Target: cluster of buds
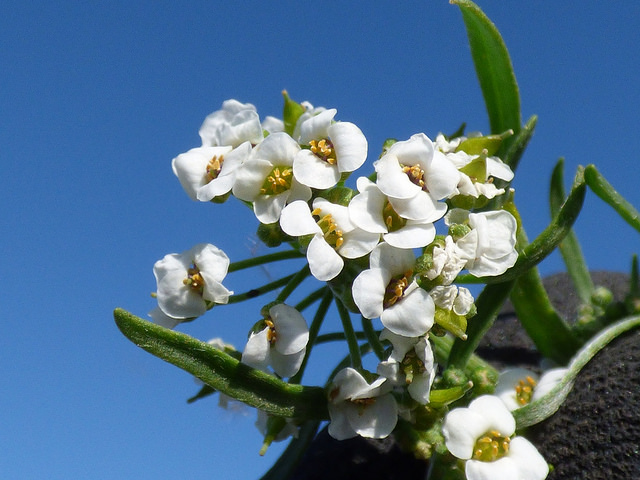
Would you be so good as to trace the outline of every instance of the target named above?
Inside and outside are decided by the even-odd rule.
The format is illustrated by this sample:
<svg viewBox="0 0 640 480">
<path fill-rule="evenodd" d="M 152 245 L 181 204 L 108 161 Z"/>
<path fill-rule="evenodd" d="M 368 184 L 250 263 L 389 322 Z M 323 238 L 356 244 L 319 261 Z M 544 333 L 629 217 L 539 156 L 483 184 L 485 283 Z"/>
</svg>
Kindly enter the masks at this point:
<svg viewBox="0 0 640 480">
<path fill-rule="evenodd" d="M 172 167 L 186 193 L 196 201 L 223 203 L 232 195 L 251 207 L 262 228 L 269 231 L 269 247 L 286 242 L 306 256 L 311 275 L 321 282 L 329 282 L 336 298 L 348 310 L 371 320 L 380 319 L 379 342 L 385 348 L 374 373 L 355 365 L 337 372 L 327 390 L 330 435 L 339 440 L 359 435 L 380 439 L 393 433 L 399 418 L 415 422 L 416 412 L 427 404 L 438 372 L 429 336 L 450 333 L 464 339 L 467 322 L 477 311 L 470 290 L 453 283 L 462 271 L 478 277 L 501 275 L 516 263 L 516 219 L 503 206 L 512 192 L 506 187 L 513 177 L 513 171 L 495 155 L 504 136 L 469 135 L 451 138 L 439 134 L 434 141 L 422 132 L 400 141 L 388 140 L 369 175 L 356 178 L 354 190 L 344 185 L 350 175 L 364 165 L 368 155 L 368 140 L 355 124 L 336 120 L 337 110 L 293 102 L 285 92 L 284 118 L 265 117 L 262 121 L 253 105 L 229 100 L 205 119 L 199 132 L 203 144 L 173 158 Z M 155 321 L 170 328 L 199 316 L 214 305 L 227 303 L 232 293 L 221 284 L 230 265 L 227 256 L 213 245 L 202 244 L 182 254 L 169 255 L 155 265 L 158 307 L 150 314 Z M 284 379 L 297 375 L 306 355 L 309 330 L 300 312 L 282 302 L 263 307 L 263 318 L 252 328 L 241 358 L 244 363 Z M 444 432 L 448 440 L 461 422 L 448 421 Z"/>
</svg>

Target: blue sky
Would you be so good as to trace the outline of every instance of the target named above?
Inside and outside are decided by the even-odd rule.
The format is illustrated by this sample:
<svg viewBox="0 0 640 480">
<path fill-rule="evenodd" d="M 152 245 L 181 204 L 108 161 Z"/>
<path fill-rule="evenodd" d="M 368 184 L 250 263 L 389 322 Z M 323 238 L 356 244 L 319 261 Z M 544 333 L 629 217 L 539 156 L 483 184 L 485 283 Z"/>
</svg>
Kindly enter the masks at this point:
<svg viewBox="0 0 640 480">
<path fill-rule="evenodd" d="M 465 120 L 470 130 L 488 131 L 488 124 L 458 9 L 445 2 L 218 2 L 20 2 L 9 0 L 0 5 L 0 187 L 1 203 L 0 304 L 2 308 L 0 366 L 4 386 L 0 401 L 0 476 L 7 479 L 130 478 L 258 478 L 277 457 L 278 445 L 259 459 L 260 437 L 253 426 L 254 413 L 236 414 L 218 409 L 214 399 L 187 406 L 185 399 L 198 389 L 189 375 L 133 346 L 116 328 L 111 313 L 118 305 L 144 317 L 154 305 L 152 264 L 167 253 L 183 251 L 200 242 L 215 243 L 236 260 L 267 251 L 254 243 L 255 220 L 250 212 L 233 201 L 221 207 L 190 201 L 169 168 L 173 156 L 199 145 L 198 129 L 204 117 L 229 97 L 255 104 L 261 115 L 280 115 L 283 87 L 296 99 L 338 109 L 338 118 L 358 124 L 369 140 L 371 161 L 386 137 L 405 139 L 415 133 L 452 132 Z M 540 232 L 549 220 L 547 198 L 549 174 L 558 157 L 565 156 L 567 183 L 579 164 L 595 163 L 614 186 L 638 207 L 640 201 L 637 185 L 640 138 L 637 134 L 640 5 L 636 2 L 506 2 L 493 0 L 479 3 L 500 30 L 510 51 L 521 92 L 523 117 L 538 114 L 538 128 L 515 179 L 516 197 L 530 239 Z M 591 269 L 628 270 L 630 255 L 639 251 L 638 234 L 611 214 L 610 208 L 589 193 L 576 229 Z M 217 335 L 241 348 L 248 328 L 257 318 L 257 303 L 215 312 L 180 329 L 203 340 Z M 229 287 L 238 292 L 251 288 L 246 277 L 229 277 Z M 545 275 L 563 269 L 555 255 L 540 266 Z M 268 281 L 261 270 L 251 278 Z"/>
</svg>

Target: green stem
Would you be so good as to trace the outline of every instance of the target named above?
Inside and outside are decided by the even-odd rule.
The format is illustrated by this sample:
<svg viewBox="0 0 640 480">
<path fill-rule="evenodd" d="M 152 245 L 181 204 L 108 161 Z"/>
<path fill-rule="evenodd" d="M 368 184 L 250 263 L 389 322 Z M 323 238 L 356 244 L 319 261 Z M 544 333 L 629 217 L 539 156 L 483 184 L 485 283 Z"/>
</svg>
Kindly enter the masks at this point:
<svg viewBox="0 0 640 480">
<path fill-rule="evenodd" d="M 305 255 L 295 250 L 284 250 L 286 251 L 277 252 L 234 262 L 229 265 L 228 271 L 229 273 L 248 268 L 282 260 L 298 258 L 303 258 Z"/>
<path fill-rule="evenodd" d="M 376 332 L 374 328 L 371 320 L 361 315 L 361 321 L 363 329 L 368 341 L 371 345 L 372 349 L 380 361 L 384 360 L 385 354 L 385 349 L 382 343 L 379 339 L 379 332 Z"/>
<path fill-rule="evenodd" d="M 289 296 L 310 274 L 309 264 L 306 264 L 300 271 L 293 275 L 290 281 L 277 297 L 275 301 L 278 302 L 284 303 Z"/>
<path fill-rule="evenodd" d="M 585 169 L 584 175 L 587 183 L 594 193 L 607 203 L 630 225 L 635 229 L 640 231 L 640 213 L 614 189 L 612 185 L 600 174 L 594 165 L 588 165 Z"/>
<path fill-rule="evenodd" d="M 342 341 L 346 340 L 346 336 L 344 332 L 334 332 L 325 334 L 318 336 L 315 343 L 318 345 L 323 343 L 327 343 L 335 341 Z M 355 332 L 356 338 L 359 340 L 365 340 L 368 338 L 364 332 Z"/>
<path fill-rule="evenodd" d="M 569 275 L 575 287 L 576 292 L 583 303 L 589 303 L 594 289 L 594 286 L 577 238 L 572 228 L 558 246 L 560 252 L 563 259 Z M 553 171 L 551 179 L 549 199 L 550 203 L 551 216 L 555 217 L 559 212 L 565 199 L 565 194 L 563 186 L 563 173 L 564 159 L 560 157 Z"/>
<path fill-rule="evenodd" d="M 229 298 L 228 304 L 238 303 L 247 300 L 252 299 L 269 292 L 277 289 L 287 284 L 294 278 L 296 274 L 292 274 L 282 278 L 269 283 L 260 287 L 253 289 L 241 294 L 233 295 Z"/>
<path fill-rule="evenodd" d="M 362 362 L 360 353 L 360 349 L 354 329 L 351 320 L 350 314 L 344 305 L 340 301 L 336 301 L 336 305 L 342 324 L 349 350 L 351 361 L 351 366 L 357 370 L 362 370 Z"/>
<path fill-rule="evenodd" d="M 319 330 L 323 322 L 327 312 L 333 300 L 333 293 L 327 288 L 325 287 L 321 290 L 324 295 L 310 326 L 309 331 L 309 337 L 304 358 L 299 370 L 289 381 L 291 383 L 300 383 L 313 347 L 315 345 Z M 298 305 L 296 308 L 299 310 Z"/>
<path fill-rule="evenodd" d="M 440 336 L 430 335 L 429 338 L 431 341 L 436 362 L 442 365 L 446 365 L 450 354 L 450 352 L 455 340 L 451 335 Z M 466 365 L 465 373 L 469 374 L 474 371 L 480 368 L 493 371 L 497 374 L 492 366 L 480 357 L 478 355 L 472 354 L 469 358 Z"/>
</svg>

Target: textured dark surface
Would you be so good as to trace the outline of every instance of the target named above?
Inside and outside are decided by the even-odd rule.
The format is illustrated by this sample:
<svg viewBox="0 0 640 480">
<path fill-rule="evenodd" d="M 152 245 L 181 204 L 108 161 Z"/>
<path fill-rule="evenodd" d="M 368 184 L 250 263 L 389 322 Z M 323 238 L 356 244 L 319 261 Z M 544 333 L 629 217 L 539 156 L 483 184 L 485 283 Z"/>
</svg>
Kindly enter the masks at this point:
<svg viewBox="0 0 640 480">
<path fill-rule="evenodd" d="M 527 436 L 554 467 L 547 480 L 640 480 L 640 330 L 635 330 L 613 342 L 594 357 L 581 372 L 566 402 L 551 418 L 528 432 Z M 329 478 L 333 480 L 360 479 L 425 479 L 426 465 L 400 450 L 392 438 L 380 440 L 369 440 L 358 437 L 342 442 L 333 440 L 325 430 L 319 433 L 294 476 L 295 480 L 320 479 Z M 506 304 L 502 312 L 478 349 L 478 353 L 499 368 L 509 365 L 536 367 L 540 359 L 530 340 L 520 327 L 510 304 Z M 574 319 L 579 302 L 565 274 L 549 276 L 544 281 L 554 305 L 569 322 Z M 595 284 L 609 287 L 619 301 L 627 291 L 627 276 L 595 271 L 592 275 Z"/>
</svg>

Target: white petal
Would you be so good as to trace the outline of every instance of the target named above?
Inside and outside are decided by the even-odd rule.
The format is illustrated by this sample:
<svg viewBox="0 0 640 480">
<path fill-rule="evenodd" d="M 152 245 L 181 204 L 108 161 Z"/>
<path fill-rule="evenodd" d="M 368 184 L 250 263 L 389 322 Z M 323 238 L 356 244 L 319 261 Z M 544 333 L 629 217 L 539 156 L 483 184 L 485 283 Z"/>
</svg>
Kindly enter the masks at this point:
<svg viewBox="0 0 640 480">
<path fill-rule="evenodd" d="M 398 215 L 405 219 L 422 221 L 427 222 L 435 222 L 444 216 L 447 211 L 447 204 L 435 201 L 427 192 L 419 191 L 416 195 L 410 198 L 401 199 L 390 197 L 389 201 Z"/>
<path fill-rule="evenodd" d="M 270 360 L 270 344 L 267 338 L 268 328 L 266 328 L 257 333 L 251 333 L 243 352 L 241 361 L 246 364 L 254 368 L 264 371 L 266 371 Z"/>
<path fill-rule="evenodd" d="M 300 144 L 307 145 L 310 141 L 324 139 L 329 137 L 329 127 L 337 112 L 337 109 L 327 109 L 316 115 L 311 117 L 300 124 Z"/>
<path fill-rule="evenodd" d="M 408 223 L 400 229 L 383 235 L 385 241 L 392 246 L 401 249 L 407 249 L 420 248 L 429 244 L 434 240 L 436 233 L 436 229 L 432 223 Z"/>
<path fill-rule="evenodd" d="M 272 348 L 270 356 L 270 363 L 275 373 L 282 377 L 291 377 L 297 373 L 303 361 L 305 353 L 305 349 L 295 353 L 286 355 L 282 354 L 273 348 Z"/>
<path fill-rule="evenodd" d="M 340 180 L 340 174 L 337 165 L 332 165 L 318 157 L 309 150 L 301 150 L 296 156 L 293 165 L 293 174 L 298 181 L 306 186 L 318 189 L 324 189 L 332 187 Z"/>
<path fill-rule="evenodd" d="M 322 235 L 318 234 L 311 241 L 307 249 L 307 258 L 312 275 L 317 279 L 321 281 L 328 281 L 336 277 L 342 270 L 344 266 L 344 261 L 340 255 L 328 244 Z"/>
<path fill-rule="evenodd" d="M 508 457 L 516 463 L 518 467 L 519 480 L 543 480 L 547 475 L 549 471 L 549 467 L 543 456 L 539 453 L 535 446 L 529 442 L 526 438 L 519 436 L 511 439 Z"/>
<path fill-rule="evenodd" d="M 418 342 L 419 338 L 417 337 L 409 337 L 398 335 L 385 328 L 382 331 L 380 335 L 380 340 L 388 340 L 392 343 L 393 349 L 389 358 L 398 362 L 402 361 L 408 352 L 413 349 Z"/>
<path fill-rule="evenodd" d="M 383 303 L 386 287 L 390 278 L 382 269 L 374 268 L 362 271 L 355 279 L 353 283 L 352 290 L 353 299 L 361 313 L 366 318 L 372 319 L 380 316 L 383 311 Z"/>
<path fill-rule="evenodd" d="M 503 161 L 496 157 L 487 157 L 487 171 L 488 175 L 507 181 L 511 181 L 514 177 L 514 173 L 509 166 L 502 162 Z"/>
<path fill-rule="evenodd" d="M 165 328 L 172 329 L 177 325 L 182 322 L 178 319 L 166 315 L 158 306 L 148 313 L 148 315 L 153 321 L 155 323 Z"/>
<path fill-rule="evenodd" d="M 411 337 L 417 337 L 423 335 L 429 331 L 433 325 L 434 320 L 435 308 L 434 302 L 428 292 L 421 288 L 416 286 L 411 292 L 407 294 L 391 307 L 385 309 L 380 316 L 383 325 L 394 333 L 404 336 Z"/>
<path fill-rule="evenodd" d="M 198 147 L 179 155 L 172 160 L 172 168 L 174 173 L 178 178 L 182 186 L 186 192 L 193 200 L 197 200 L 197 193 L 198 189 L 205 185 L 206 177 L 206 169 L 210 161 L 215 157 L 223 156 L 232 149 L 229 147 Z"/>
<path fill-rule="evenodd" d="M 294 236 L 299 236 L 317 233 L 321 233 L 322 231 L 315 221 L 311 213 L 311 211 L 306 201 L 298 200 L 288 204 L 282 211 L 280 218 L 280 225 L 283 231 L 289 235 Z"/>
<path fill-rule="evenodd" d="M 486 433 L 489 429 L 491 425 L 483 415 L 468 408 L 457 408 L 450 411 L 445 418 L 442 429 L 446 446 L 452 455 L 460 459 L 466 460 L 472 458 L 474 445 L 480 436 Z"/>
<path fill-rule="evenodd" d="M 518 386 L 520 381 L 530 377 L 537 381 L 538 376 L 535 372 L 522 368 L 511 368 L 500 372 L 494 393 L 507 407 L 511 411 L 515 410 L 521 407 L 516 397 L 516 386 Z"/>
<path fill-rule="evenodd" d="M 433 160 L 427 173 L 426 182 L 427 189 L 431 195 L 437 199 L 441 199 L 449 197 L 455 192 L 461 176 L 460 172 L 457 169 L 442 153 L 435 151 Z"/>
<path fill-rule="evenodd" d="M 337 393 L 331 399 L 330 404 L 332 403 L 336 404 L 352 398 L 356 398 L 363 392 L 369 392 L 370 386 L 361 374 L 350 366 L 339 371 L 334 378 L 332 383 L 333 387 L 338 389 Z"/>
<path fill-rule="evenodd" d="M 301 313 L 294 308 L 284 304 L 277 304 L 270 308 L 269 312 L 272 318 L 276 332 L 277 338 L 275 346 L 276 350 L 282 354 L 287 355 L 299 352 L 305 348 L 307 344 L 309 336 L 308 328 L 305 320 Z"/>
<path fill-rule="evenodd" d="M 380 268 L 388 272 L 393 276 L 413 269 L 415 262 L 415 257 L 412 249 L 400 249 L 392 246 L 386 243 L 380 243 L 372 252 L 370 258 L 370 264 L 372 268 Z"/>
<path fill-rule="evenodd" d="M 514 418 L 511 413 L 504 404 L 498 397 L 491 395 L 484 395 L 472 401 L 469 405 L 469 409 L 482 415 L 489 422 L 491 429 L 496 430 L 503 436 L 511 436 L 515 431 L 516 424 Z"/>
<path fill-rule="evenodd" d="M 356 229 L 347 233 L 343 233 L 344 242 L 338 250 L 338 253 L 345 258 L 359 258 L 371 252 L 379 242 L 380 238 L 380 233 L 371 233 L 360 229 Z"/>
<path fill-rule="evenodd" d="M 348 122 L 338 122 L 331 125 L 328 130 L 328 135 L 334 147 L 336 155 L 338 168 L 340 172 L 351 172 L 359 168 L 366 161 L 368 150 L 367 140 L 361 130 L 355 124 Z"/>
<path fill-rule="evenodd" d="M 375 399 L 374 403 L 363 408 L 355 408 L 347 410 L 347 416 L 352 427 L 359 435 L 368 438 L 386 438 L 393 430 L 397 424 L 398 412 L 396 401 L 389 393 Z"/>
<path fill-rule="evenodd" d="M 376 233 L 387 233 L 387 228 L 383 216 L 383 210 L 386 201 L 386 197 L 373 182 L 369 182 L 368 186 L 358 194 L 351 199 L 348 207 L 351 220 L 358 227 L 369 232 Z M 358 179 L 359 189 L 362 180 Z"/>
<path fill-rule="evenodd" d="M 331 421 L 328 426 L 328 432 L 335 440 L 343 440 L 355 437 L 357 434 L 351 426 L 347 417 L 345 407 L 342 405 L 337 406 L 329 401 L 328 408 Z"/>
<path fill-rule="evenodd" d="M 242 200 L 251 202 L 260 196 L 260 190 L 267 177 L 273 169 L 273 165 L 267 161 L 253 158 L 248 160 L 240 167 L 236 170 L 236 179 L 232 189 L 233 195 Z"/>
<path fill-rule="evenodd" d="M 424 405 L 429 403 L 429 399 L 431 388 L 435 375 L 433 371 L 430 371 L 413 377 L 412 383 L 407 387 L 407 391 L 414 400 Z"/>
<path fill-rule="evenodd" d="M 485 462 L 474 460 L 467 461 L 465 465 L 465 472 L 467 480 L 520 480 L 518 466 L 507 456 L 492 462 Z"/>
<path fill-rule="evenodd" d="M 278 221 L 282 210 L 286 204 L 290 195 L 290 191 L 286 191 L 277 195 L 260 196 L 254 200 L 253 208 L 256 216 L 259 221 L 266 224 L 274 223 Z"/>
<path fill-rule="evenodd" d="M 373 164 L 377 173 L 377 178 L 376 183 L 382 192 L 388 196 L 398 198 L 410 198 L 414 196 L 422 190 L 419 186 L 411 182 L 408 176 L 402 170 L 398 158 L 395 156 L 387 153 Z"/>
<path fill-rule="evenodd" d="M 203 315 L 206 311 L 206 305 L 201 296 L 183 283 L 183 281 L 188 275 L 187 270 L 190 266 L 191 260 L 183 254 L 169 254 L 159 261 L 155 263 L 153 270 L 157 283 L 157 296 L 159 308 L 167 315 L 174 318 L 181 319 L 196 317 Z"/>
<path fill-rule="evenodd" d="M 251 151 L 251 145 L 248 141 L 223 156 L 224 160 L 218 177 L 212 180 L 198 189 L 197 194 L 198 201 L 209 201 L 215 197 L 228 193 L 232 188 L 235 182 L 235 175 L 236 171 L 248 158 Z"/>
<path fill-rule="evenodd" d="M 300 150 L 298 143 L 287 134 L 283 132 L 276 132 L 266 137 L 254 150 L 254 155 L 256 159 L 261 159 L 269 161 L 272 166 L 292 166 L 294 157 Z"/>
</svg>

